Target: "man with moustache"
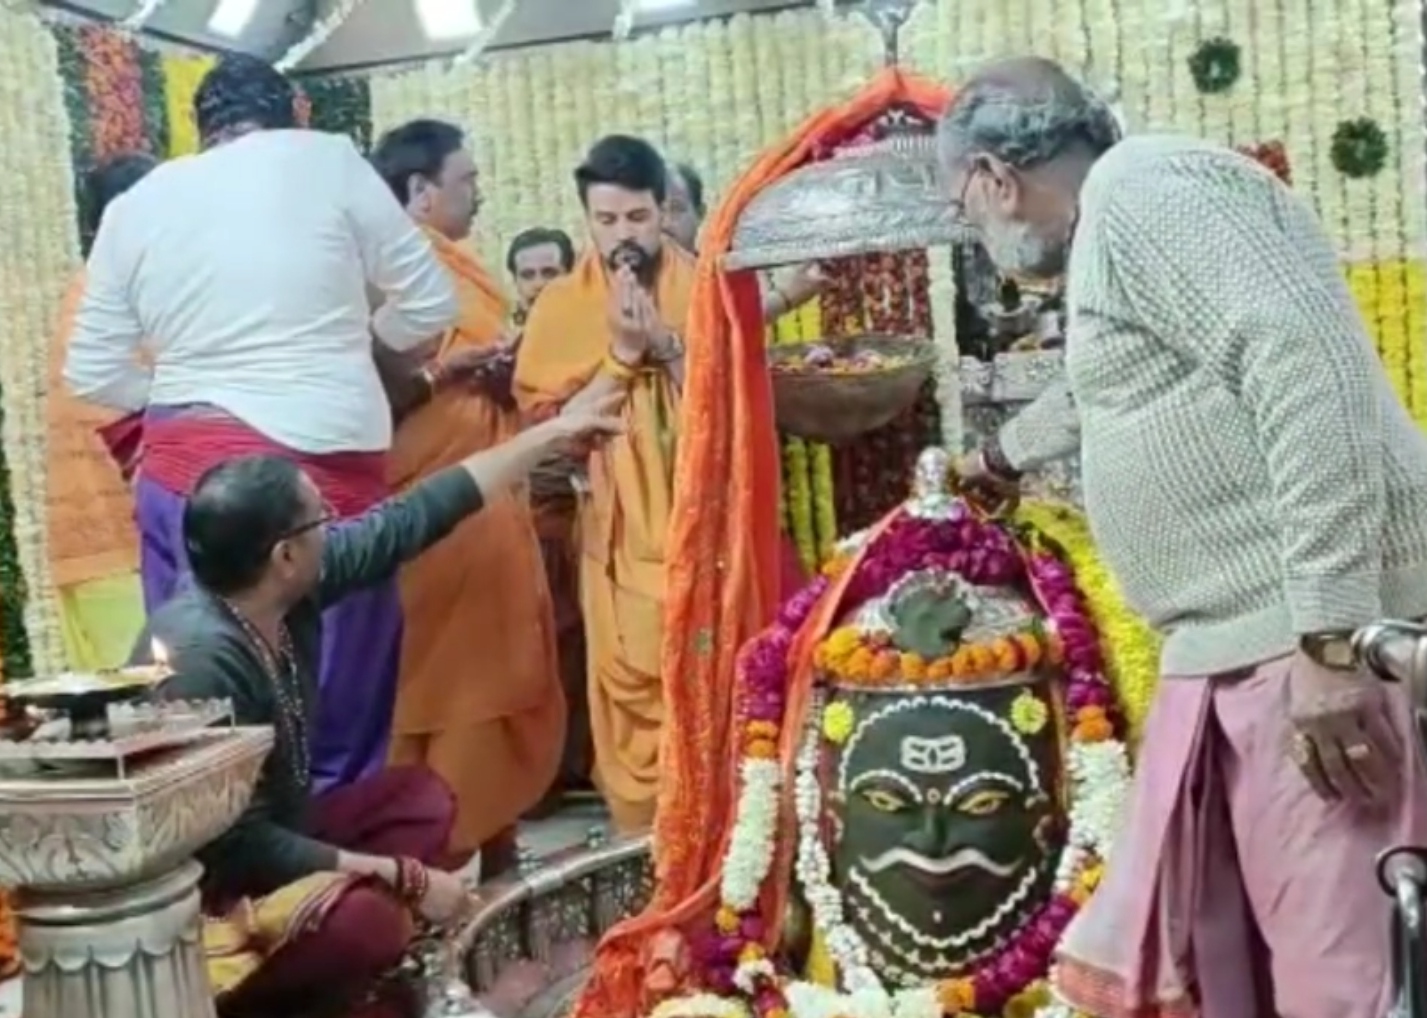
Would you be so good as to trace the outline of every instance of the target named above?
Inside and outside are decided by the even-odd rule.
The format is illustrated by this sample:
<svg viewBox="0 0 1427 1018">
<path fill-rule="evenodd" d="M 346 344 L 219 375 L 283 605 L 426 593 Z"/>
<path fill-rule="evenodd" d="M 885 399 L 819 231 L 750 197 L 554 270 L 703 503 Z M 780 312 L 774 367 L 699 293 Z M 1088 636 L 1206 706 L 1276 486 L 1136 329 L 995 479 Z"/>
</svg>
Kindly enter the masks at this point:
<svg viewBox="0 0 1427 1018">
<path fill-rule="evenodd" d="M 568 412 L 620 393 L 628 432 L 588 456 L 589 492 L 580 505 L 581 596 L 588 641 L 588 687 L 597 783 L 621 831 L 643 830 L 652 822 L 658 777 L 658 744 L 664 715 L 659 669 L 662 635 L 664 545 L 669 523 L 684 357 L 681 337 L 694 277 L 692 257 L 675 245 L 663 243 L 663 208 L 667 195 L 666 167 L 660 154 L 642 139 L 616 135 L 598 141 L 574 175 L 593 243 L 570 275 L 551 283 L 531 310 L 517 358 L 514 393 L 523 408 L 536 414 Z"/>
<path fill-rule="evenodd" d="M 1144 736 L 1127 822 L 1103 884 L 1068 932 L 1059 955 L 1057 987 L 1070 1006 L 1094 1014 L 1378 1018 L 1389 1010 L 1389 902 L 1374 882 L 1374 858 L 1386 846 L 1427 840 L 1427 789 L 1402 694 L 1354 668 L 1349 639 L 1355 628 L 1382 617 L 1420 618 L 1427 613 L 1427 440 L 1399 403 L 1364 330 L 1333 248 L 1310 208 L 1260 165 L 1226 149 L 1194 139 L 1146 135 L 1120 141 L 1110 110 L 1053 62 L 1026 57 L 992 65 L 961 88 L 940 124 L 941 154 L 952 195 L 1003 271 L 1039 278 L 1067 273 L 1067 385 L 1041 419 L 1014 427 L 962 467 L 970 477 L 1014 483 L 1022 469 L 1078 442 L 1092 530 L 1129 603 L 1163 635 L 1162 678 Z"/>
<path fill-rule="evenodd" d="M 508 248 L 506 266 L 515 287 L 517 303 L 513 316 L 513 324 L 518 328 L 522 327 L 536 298 L 551 283 L 572 271 L 575 263 L 575 252 L 572 240 L 563 230 L 541 227 L 524 230 L 514 238 Z"/>
<path fill-rule="evenodd" d="M 390 759 L 395 766 L 428 766 L 450 784 L 458 803 L 450 862 L 458 865 L 479 850 L 484 878 L 501 873 L 516 862 L 515 823 L 548 789 L 560 762 L 565 723 L 550 603 L 530 508 L 522 491 L 489 498 L 484 511 L 458 524 L 439 554 L 420 557 L 402 567 L 400 586 L 405 624 Z M 418 370 L 433 381 L 430 399 L 401 419 L 394 436 L 388 475 L 394 490 L 405 490 L 472 455 L 514 437 L 522 427 L 510 394 L 510 374 L 491 363 L 509 356 L 505 328 L 511 305 L 497 283 L 464 244 L 481 203 L 477 168 L 459 127 L 436 120 L 415 120 L 391 130 L 379 140 L 371 159 L 394 194 L 422 229 L 456 285 L 461 314 Z M 460 361 L 460 379 L 442 380 L 448 365 Z"/>
</svg>

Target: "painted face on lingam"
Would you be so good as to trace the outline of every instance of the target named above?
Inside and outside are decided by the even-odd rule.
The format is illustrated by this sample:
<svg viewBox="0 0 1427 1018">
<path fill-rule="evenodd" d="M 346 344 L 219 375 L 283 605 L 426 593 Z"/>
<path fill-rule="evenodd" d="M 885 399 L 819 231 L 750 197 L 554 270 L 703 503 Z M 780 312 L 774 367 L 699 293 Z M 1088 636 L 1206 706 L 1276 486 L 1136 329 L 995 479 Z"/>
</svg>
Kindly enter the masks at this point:
<svg viewBox="0 0 1427 1018">
<path fill-rule="evenodd" d="M 947 680 L 881 688 L 834 680 L 824 727 L 829 846 L 848 921 L 866 943 L 881 974 L 892 983 L 912 985 L 960 973 L 1018 928 L 1049 893 L 1060 839 L 1054 791 L 1056 748 L 1050 708 L 1038 690 L 1028 651 L 1038 619 L 1030 605 L 1016 595 L 966 585 L 953 575 L 928 573 L 903 578 L 884 598 L 860 612 L 855 624 L 872 646 L 882 645 L 907 663 L 952 662 L 962 647 L 1023 646 L 1026 670 L 980 688 Z"/>
</svg>

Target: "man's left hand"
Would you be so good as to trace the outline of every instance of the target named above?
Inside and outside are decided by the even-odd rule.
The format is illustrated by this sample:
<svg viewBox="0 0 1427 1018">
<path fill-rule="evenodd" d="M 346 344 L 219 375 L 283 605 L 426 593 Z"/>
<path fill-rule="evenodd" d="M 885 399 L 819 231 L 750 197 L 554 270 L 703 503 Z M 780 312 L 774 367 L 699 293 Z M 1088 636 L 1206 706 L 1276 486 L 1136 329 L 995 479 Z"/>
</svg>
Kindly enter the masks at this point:
<svg viewBox="0 0 1427 1018">
<path fill-rule="evenodd" d="M 1363 809 L 1380 809 L 1394 802 L 1400 791 L 1402 743 L 1384 706 L 1384 693 L 1374 678 L 1360 671 L 1341 671 L 1327 668 L 1302 652 L 1296 653 L 1288 675 L 1288 703 L 1292 734 L 1288 752 L 1316 793 L 1325 800 L 1341 800 Z"/>
</svg>

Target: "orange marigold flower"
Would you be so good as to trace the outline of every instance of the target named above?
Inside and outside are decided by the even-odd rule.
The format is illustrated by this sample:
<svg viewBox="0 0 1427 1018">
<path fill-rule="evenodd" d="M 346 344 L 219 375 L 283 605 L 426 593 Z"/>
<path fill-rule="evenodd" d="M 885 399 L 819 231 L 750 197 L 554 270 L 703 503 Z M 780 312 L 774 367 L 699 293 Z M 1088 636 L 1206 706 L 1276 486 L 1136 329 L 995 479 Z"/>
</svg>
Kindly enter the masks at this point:
<svg viewBox="0 0 1427 1018">
<path fill-rule="evenodd" d="M 1081 708 L 1076 713 L 1076 722 L 1088 722 L 1098 720 L 1102 720 L 1106 718 L 1106 713 L 1103 707 L 1094 704 Z"/>
<path fill-rule="evenodd" d="M 941 981 L 937 987 L 938 1000 L 945 1014 L 954 1015 L 970 1011 L 975 1008 L 975 992 L 973 983 L 970 979 L 959 978 Z"/>
<path fill-rule="evenodd" d="M 931 680 L 942 681 L 952 677 L 954 668 L 953 658 L 947 657 L 942 657 L 930 662 L 926 670 L 926 677 Z"/>
<path fill-rule="evenodd" d="M 776 738 L 780 732 L 777 723 L 764 719 L 749 721 L 745 726 L 745 733 L 752 737 L 763 738 Z"/>
<path fill-rule="evenodd" d="M 759 738 L 751 740 L 747 745 L 746 750 L 747 756 L 758 759 L 775 759 L 778 755 L 777 743 L 769 739 Z"/>
<path fill-rule="evenodd" d="M 872 651 L 865 647 L 859 647 L 847 657 L 845 665 L 846 677 L 854 679 L 866 679 L 871 676 L 874 662 L 874 657 Z"/>
<path fill-rule="evenodd" d="M 993 641 L 990 647 L 990 651 L 997 669 L 1004 672 L 1012 672 L 1018 669 L 1021 657 L 1016 644 L 1010 639 L 1003 636 Z"/>
<path fill-rule="evenodd" d="M 1073 729 L 1072 736 L 1076 741 L 1088 743 L 1107 741 L 1114 736 L 1114 728 L 1106 718 L 1101 717 L 1077 722 Z"/>
<path fill-rule="evenodd" d="M 741 950 L 739 956 L 740 963 L 745 964 L 753 963 L 761 960 L 766 957 L 765 952 L 762 946 L 755 942 L 748 942 Z"/>
<path fill-rule="evenodd" d="M 719 931 L 726 934 L 736 932 L 741 926 L 739 915 L 729 906 L 722 906 L 716 911 L 715 922 Z"/>
<path fill-rule="evenodd" d="M 900 657 L 900 672 L 903 677 L 912 681 L 919 681 L 926 677 L 927 671 L 927 662 L 921 655 L 914 653 L 902 653 Z"/>
<path fill-rule="evenodd" d="M 900 663 L 899 654 L 894 651 L 882 651 L 875 654 L 873 658 L 870 677 L 879 682 L 885 682 L 897 676 Z"/>
<path fill-rule="evenodd" d="M 1025 660 L 1024 668 L 1032 668 L 1039 664 L 1043 656 L 1043 648 L 1040 640 L 1033 633 L 1021 632 L 1012 637 Z"/>
</svg>

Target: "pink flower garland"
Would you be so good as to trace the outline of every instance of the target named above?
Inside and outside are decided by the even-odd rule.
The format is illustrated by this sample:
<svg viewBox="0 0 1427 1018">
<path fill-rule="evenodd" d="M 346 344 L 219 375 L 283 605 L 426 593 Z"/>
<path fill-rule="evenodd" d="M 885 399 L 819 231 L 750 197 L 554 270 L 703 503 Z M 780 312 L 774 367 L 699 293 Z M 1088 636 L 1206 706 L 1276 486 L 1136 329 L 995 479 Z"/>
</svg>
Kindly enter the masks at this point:
<svg viewBox="0 0 1427 1018">
<path fill-rule="evenodd" d="M 925 519 L 904 514 L 874 540 L 850 581 L 845 596 L 847 603 L 859 605 L 882 595 L 907 573 L 934 569 L 954 572 L 972 584 L 988 586 L 1027 585 L 1063 643 L 1067 703 L 1072 712 L 1099 706 L 1119 731 L 1121 725 L 1113 691 L 1105 675 L 1098 635 L 1070 567 L 1033 537 L 1023 541 L 1007 525 L 982 519 L 962 508 L 949 519 Z M 785 602 L 775 623 L 749 644 L 740 661 L 740 729 L 759 722 L 780 731 L 786 722 L 788 659 L 796 636 L 831 585 L 826 577 L 818 577 Z M 1079 906 L 1070 895 L 1057 891 L 1008 943 L 969 976 L 977 1013 L 995 1014 L 1028 985 L 1048 972 L 1055 948 Z M 734 973 L 740 961 L 761 954 L 766 925 L 756 906 L 734 916 L 721 913 L 717 929 L 694 946 L 709 988 L 720 993 L 735 992 Z M 774 981 L 760 979 L 752 994 L 745 993 L 759 1018 L 785 1018 L 788 1001 Z"/>
</svg>

